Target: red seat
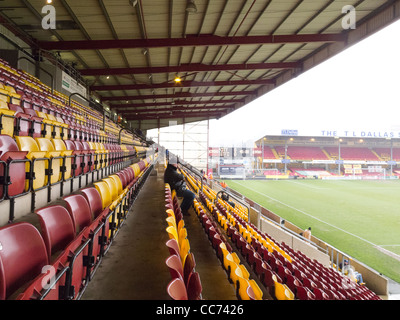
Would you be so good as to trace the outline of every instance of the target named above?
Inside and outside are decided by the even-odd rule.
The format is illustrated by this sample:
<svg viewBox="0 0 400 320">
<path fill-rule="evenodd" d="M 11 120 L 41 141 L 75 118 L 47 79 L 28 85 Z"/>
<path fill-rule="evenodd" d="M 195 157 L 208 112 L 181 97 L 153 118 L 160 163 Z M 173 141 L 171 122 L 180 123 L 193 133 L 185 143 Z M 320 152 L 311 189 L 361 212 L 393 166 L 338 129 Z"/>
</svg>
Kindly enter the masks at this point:
<svg viewBox="0 0 400 320">
<path fill-rule="evenodd" d="M 33 225 L 25 222 L 11 224 L 0 228 L 0 242 L 1 246 L 0 255 L 0 300 L 8 299 L 13 294 L 22 286 L 30 282 L 40 275 L 44 266 L 49 265 L 49 259 L 44 241 L 39 232 Z"/>
<path fill-rule="evenodd" d="M 42 233 L 42 235 L 46 245 L 48 256 L 51 257 L 63 250 L 74 240 L 75 236 L 75 230 L 73 221 L 67 209 L 59 205 L 54 205 L 38 209 L 36 212 L 39 217 Z"/>
<path fill-rule="evenodd" d="M 67 150 L 73 150 L 72 167 L 74 168 L 73 172 L 73 176 L 76 177 L 82 174 L 83 170 L 83 167 L 85 167 L 84 159 L 84 155 L 81 150 L 77 148 L 73 140 L 64 140 L 65 145 Z"/>
<path fill-rule="evenodd" d="M 174 239 L 171 239 L 166 242 L 166 246 L 168 247 L 170 254 L 171 255 L 175 255 L 179 256 L 180 252 L 179 250 L 179 246 L 178 242 Z"/>
<path fill-rule="evenodd" d="M 102 256 L 106 248 L 109 244 L 108 239 L 110 227 L 109 215 L 113 213 L 107 208 L 103 210 L 101 197 L 99 193 L 96 188 L 92 187 L 88 187 L 80 190 L 81 194 L 84 196 L 88 203 L 95 223 L 102 223 L 102 233 L 97 235 L 102 238 L 100 240 L 99 238 L 100 254 Z M 96 241 L 93 242 L 96 243 Z"/>
<path fill-rule="evenodd" d="M 307 288 L 303 286 L 298 286 L 297 289 L 296 295 L 299 300 L 315 300 L 316 298 L 314 294 Z"/>
<path fill-rule="evenodd" d="M 4 177 L 4 182 L 0 184 L 0 198 L 1 200 L 6 193 L 9 197 L 13 197 L 23 193 L 25 189 L 25 162 L 20 160 L 25 160 L 28 152 L 24 151 L 20 151 L 17 144 L 14 139 L 7 135 L 0 135 L 0 161 L 4 161 L 8 167 L 8 177 L 5 176 L 5 167 L 7 166 L 0 162 L 0 177 Z"/>
<path fill-rule="evenodd" d="M 188 279 L 187 286 L 187 290 L 188 300 L 199 300 L 201 299 L 202 287 L 201 281 L 198 272 L 191 272 Z"/>
<path fill-rule="evenodd" d="M 170 297 L 174 300 L 188 300 L 188 296 L 186 287 L 182 279 L 178 278 L 174 278 L 176 279 L 171 280 L 167 287 L 167 291 Z"/>
<path fill-rule="evenodd" d="M 165 262 L 168 268 L 172 279 L 178 278 L 182 280 L 183 282 L 184 277 L 184 273 L 182 265 L 182 262 L 179 256 L 175 255 L 172 255 L 168 257 Z"/>
<path fill-rule="evenodd" d="M 90 226 L 92 219 L 92 215 L 90 207 L 88 202 L 83 195 L 77 194 L 73 194 L 75 195 L 70 195 L 63 198 L 66 203 L 66 207 L 72 218 L 74 225 L 75 232 L 78 234 L 81 231 L 86 227 Z"/>
<path fill-rule="evenodd" d="M 42 126 L 43 118 L 37 116 L 37 114 L 35 110 L 34 109 L 26 108 L 24 109 L 24 113 L 30 116 L 31 125 L 30 128 L 30 136 L 34 137 L 32 138 L 37 138 L 42 137 Z"/>
<path fill-rule="evenodd" d="M 89 205 L 92 215 L 94 219 L 101 215 L 103 211 L 101 197 L 99 193 L 96 188 L 92 187 L 88 187 L 88 188 L 81 189 L 80 191 L 82 194 L 86 199 Z"/>
<path fill-rule="evenodd" d="M 30 134 L 31 122 L 31 116 L 25 113 L 23 109 L 19 105 L 13 104 L 9 104 L 8 106 L 10 110 L 15 111 L 15 112 L 14 116 L 16 117 L 15 121 L 15 125 L 16 131 L 15 129 L 14 135 L 21 136 L 29 136 Z"/>
<path fill-rule="evenodd" d="M 87 285 L 88 275 L 88 271 L 86 267 L 89 260 L 89 249 L 90 239 L 84 229 L 76 238 L 75 235 L 75 230 L 73 221 L 67 209 L 60 205 L 52 205 L 35 211 L 39 217 L 42 233 L 50 260 L 59 261 L 65 266 L 70 266 L 66 277 L 64 286 L 66 291 L 64 297 L 66 299 L 76 299 L 79 295 L 85 285 Z"/>
</svg>

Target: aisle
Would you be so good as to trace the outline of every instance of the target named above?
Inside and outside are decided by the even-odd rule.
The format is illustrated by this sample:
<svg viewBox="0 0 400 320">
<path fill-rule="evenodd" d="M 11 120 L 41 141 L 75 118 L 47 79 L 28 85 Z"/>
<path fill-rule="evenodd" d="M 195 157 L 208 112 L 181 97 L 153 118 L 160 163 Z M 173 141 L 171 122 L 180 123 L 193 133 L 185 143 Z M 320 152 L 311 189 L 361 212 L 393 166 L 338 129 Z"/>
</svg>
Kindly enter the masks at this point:
<svg viewBox="0 0 400 320">
<path fill-rule="evenodd" d="M 166 290 L 168 284 L 171 279 L 169 271 L 165 264 L 169 252 L 165 244 L 169 238 L 165 229 L 167 225 L 166 221 L 163 174 L 155 171 L 148 178 L 130 212 L 128 217 L 98 269 L 81 300 L 171 300 Z M 188 236 L 196 261 L 196 270 L 200 275 L 203 287 L 203 298 L 211 300 L 225 300 L 236 299 L 234 288 L 229 282 L 211 245 L 196 216 L 193 212 L 190 217 L 185 217 L 185 222 L 188 232 Z"/>
</svg>

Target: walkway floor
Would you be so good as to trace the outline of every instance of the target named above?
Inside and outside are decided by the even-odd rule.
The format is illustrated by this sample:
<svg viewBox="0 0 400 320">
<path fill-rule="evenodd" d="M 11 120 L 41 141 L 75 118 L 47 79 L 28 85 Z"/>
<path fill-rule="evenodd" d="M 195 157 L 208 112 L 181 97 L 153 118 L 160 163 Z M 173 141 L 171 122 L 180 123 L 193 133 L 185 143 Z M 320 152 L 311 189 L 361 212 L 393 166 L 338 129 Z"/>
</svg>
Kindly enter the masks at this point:
<svg viewBox="0 0 400 320">
<path fill-rule="evenodd" d="M 144 185 L 125 222 L 82 297 L 82 300 L 171 300 L 166 290 L 168 284 L 171 278 L 165 261 L 170 254 L 165 244 L 168 239 L 165 207 L 163 173 L 154 170 Z M 233 285 L 229 283 L 228 279 L 196 215 L 192 213 L 189 217 L 184 217 L 191 249 L 194 254 L 196 262 L 196 270 L 200 275 L 203 288 L 203 299 L 212 300 L 229 300 L 236 299 L 235 291 Z"/>
</svg>

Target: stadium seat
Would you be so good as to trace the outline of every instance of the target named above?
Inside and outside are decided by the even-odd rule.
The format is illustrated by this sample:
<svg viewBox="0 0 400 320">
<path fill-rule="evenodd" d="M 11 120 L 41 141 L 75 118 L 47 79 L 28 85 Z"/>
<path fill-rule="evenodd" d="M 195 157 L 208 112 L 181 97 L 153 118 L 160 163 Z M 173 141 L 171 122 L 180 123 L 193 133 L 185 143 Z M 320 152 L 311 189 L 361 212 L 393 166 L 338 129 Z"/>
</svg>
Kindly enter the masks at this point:
<svg viewBox="0 0 400 320">
<path fill-rule="evenodd" d="M 38 230 L 31 224 L 24 222 L 12 224 L 0 228 L 0 241 L 1 245 L 0 256 L 0 300 L 4 300 L 10 298 L 21 287 L 29 283 L 42 273 L 43 268 L 49 264 L 49 260 L 45 244 Z"/>
<path fill-rule="evenodd" d="M 198 272 L 191 272 L 188 278 L 187 285 L 187 290 L 188 300 L 201 300 L 202 296 L 202 286 L 200 276 Z"/>
<path fill-rule="evenodd" d="M 23 193 L 25 189 L 25 164 L 23 161 L 26 159 L 27 151 L 20 151 L 18 147 L 16 142 L 10 136 L 6 135 L 0 135 L 0 161 L 3 161 L 5 163 L 0 163 L 0 177 L 3 177 L 4 182 L 0 183 L 0 199 L 2 199 L 6 194 L 10 197 L 14 197 L 18 195 Z M 8 167 L 8 177 L 5 176 L 5 171 L 7 165 Z"/>
<path fill-rule="evenodd" d="M 99 216 L 100 216 L 103 211 L 102 200 L 100 194 L 97 189 L 92 187 L 88 187 L 88 188 L 81 189 L 80 191 L 86 199 L 90 207 L 93 219 L 95 219 Z"/>
<path fill-rule="evenodd" d="M 61 167 L 62 167 L 63 159 L 61 155 L 61 151 L 56 151 L 54 146 L 50 139 L 44 138 L 35 138 L 36 141 L 39 147 L 40 151 L 46 151 L 45 158 L 51 159 L 50 160 L 51 165 L 45 168 L 51 168 L 50 184 L 54 184 L 61 180 L 62 176 L 62 172 Z M 46 175 L 45 184 L 47 184 L 47 173 Z"/>
<path fill-rule="evenodd" d="M 1 94 L 1 89 L 0 91 L 0 134 L 8 135 L 12 137 L 14 136 L 14 121 L 15 111 L 9 109 L 8 106 L 8 101 L 1 100 L 2 95 Z"/>
<path fill-rule="evenodd" d="M 26 166 L 26 172 L 33 178 L 26 181 L 26 185 L 25 189 L 26 191 L 30 190 L 30 183 L 32 183 L 32 189 L 35 190 L 39 189 L 45 186 L 48 179 L 46 174 L 46 170 L 49 166 L 49 159 L 44 159 L 46 155 L 47 151 L 40 151 L 39 147 L 36 142 L 32 137 L 16 136 L 15 138 L 18 146 L 21 151 L 26 151 L 28 152 L 26 156 L 31 162 L 31 164 L 27 163 Z"/>
<path fill-rule="evenodd" d="M 97 181 L 99 182 L 95 182 L 94 185 L 101 197 L 103 210 L 111 205 L 112 201 L 112 195 L 108 184 L 104 181 Z"/>
<path fill-rule="evenodd" d="M 178 242 L 174 239 L 169 239 L 166 243 L 166 245 L 171 255 L 175 254 L 175 255 L 179 256 L 179 247 Z"/>
<path fill-rule="evenodd" d="M 108 207 L 103 210 L 101 197 L 97 189 L 92 187 L 88 187 L 80 190 L 80 192 L 85 198 L 87 200 L 90 207 L 92 216 L 95 224 L 96 223 L 103 228 L 100 235 L 97 230 L 93 231 L 96 237 L 101 237 L 98 242 L 94 240 L 94 247 L 96 247 L 97 242 L 100 247 L 98 251 L 98 255 L 102 256 L 109 244 L 109 240 L 108 236 L 110 231 L 110 224 L 109 220 L 110 212 Z M 92 252 L 96 252 L 96 248 L 94 248 Z"/>
<path fill-rule="evenodd" d="M 168 285 L 167 287 L 167 291 L 170 297 L 174 300 L 188 300 L 188 296 L 186 287 L 182 279 L 176 278 L 172 280 L 171 280 Z"/>
<path fill-rule="evenodd" d="M 75 231 L 76 235 L 86 227 L 89 227 L 92 221 L 92 216 L 89 204 L 83 195 L 78 194 L 75 194 L 64 197 L 63 199 L 66 203 L 66 207 L 72 218 L 74 226 Z"/>
<path fill-rule="evenodd" d="M 172 226 L 168 226 L 166 229 L 166 230 L 168 234 L 170 239 L 173 239 L 177 241 L 179 245 L 179 239 L 176 228 L 175 228 Z"/>
<path fill-rule="evenodd" d="M 9 104 L 8 106 L 9 110 L 11 110 L 15 112 L 14 117 L 15 115 L 14 130 L 15 128 L 14 135 L 19 136 L 28 136 L 30 135 L 31 123 L 31 116 L 25 113 L 21 106 L 13 104 Z"/>
<path fill-rule="evenodd" d="M 66 146 L 63 140 L 61 139 L 52 139 L 52 142 L 55 150 L 61 152 L 61 156 L 63 157 L 63 167 L 62 165 L 63 170 L 60 171 L 60 180 L 64 179 L 65 181 L 70 179 L 72 176 L 71 167 L 72 169 L 72 158 L 73 150 L 67 150 Z M 62 176 L 63 171 L 64 175 Z"/>
<path fill-rule="evenodd" d="M 41 228 L 41 232 L 47 249 L 48 255 L 52 262 L 57 261 L 61 261 L 64 266 L 69 266 L 65 284 L 67 292 L 65 294 L 66 299 L 75 299 L 80 296 L 81 291 L 88 284 L 89 271 L 87 268 L 90 264 L 90 258 L 89 245 L 91 241 L 87 234 L 83 231 L 76 237 L 73 221 L 67 209 L 60 205 L 47 206 L 36 211 L 36 213 L 39 217 Z"/>
<path fill-rule="evenodd" d="M 32 138 L 42 137 L 42 124 L 43 118 L 38 117 L 36 111 L 32 109 L 26 108 L 24 109 L 24 113 L 30 116 L 30 120 L 31 122 L 29 130 L 29 136 L 34 137 Z"/>
<path fill-rule="evenodd" d="M 179 278 L 183 280 L 184 280 L 184 273 L 181 260 L 179 256 L 175 255 L 172 255 L 168 257 L 165 262 L 168 268 L 169 268 L 170 274 L 172 279 Z"/>
<path fill-rule="evenodd" d="M 39 217 L 42 235 L 46 245 L 48 256 L 51 258 L 58 254 L 66 248 L 68 244 L 74 240 L 75 236 L 75 231 L 74 224 L 72 218 L 66 208 L 60 205 L 53 205 L 36 210 L 36 213 Z"/>
</svg>

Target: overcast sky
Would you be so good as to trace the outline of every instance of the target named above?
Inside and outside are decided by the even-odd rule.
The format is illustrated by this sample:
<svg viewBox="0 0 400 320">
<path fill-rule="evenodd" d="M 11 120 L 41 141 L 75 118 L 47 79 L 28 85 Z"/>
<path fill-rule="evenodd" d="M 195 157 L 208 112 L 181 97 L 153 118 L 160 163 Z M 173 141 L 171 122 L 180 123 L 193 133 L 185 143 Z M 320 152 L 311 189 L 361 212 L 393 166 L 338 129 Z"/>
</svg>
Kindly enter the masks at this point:
<svg viewBox="0 0 400 320">
<path fill-rule="evenodd" d="M 336 131 L 343 136 L 345 131 L 354 132 L 358 135 L 368 132 L 400 132 L 400 20 L 303 74 L 270 92 L 238 110 L 218 120 L 210 120 L 210 146 L 241 146 L 247 142 L 256 140 L 267 134 L 280 134 L 282 129 L 291 130 L 298 130 L 299 135 L 326 135 L 321 131 Z"/>
</svg>

